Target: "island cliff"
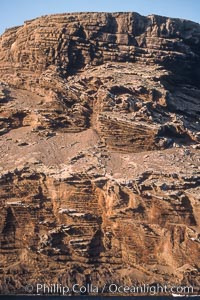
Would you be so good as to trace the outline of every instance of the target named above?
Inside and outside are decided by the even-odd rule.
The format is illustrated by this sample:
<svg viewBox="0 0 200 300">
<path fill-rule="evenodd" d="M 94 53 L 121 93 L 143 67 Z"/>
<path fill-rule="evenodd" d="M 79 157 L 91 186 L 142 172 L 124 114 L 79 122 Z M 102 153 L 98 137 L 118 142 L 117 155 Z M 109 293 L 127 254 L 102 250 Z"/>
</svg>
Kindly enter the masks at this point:
<svg viewBox="0 0 200 300">
<path fill-rule="evenodd" d="M 200 282 L 200 162 L 200 25 L 195 22 L 152 15 L 147 17 L 134 13 L 76 13 L 45 16 L 25 22 L 23 26 L 8 29 L 0 38 L 0 229 L 0 293 L 25 293 L 24 286 L 31 284 L 35 288 L 37 283 L 72 285 L 92 283 L 101 287 L 106 283 L 114 282 L 124 286 L 133 283 L 192 285 L 197 293 Z"/>
</svg>

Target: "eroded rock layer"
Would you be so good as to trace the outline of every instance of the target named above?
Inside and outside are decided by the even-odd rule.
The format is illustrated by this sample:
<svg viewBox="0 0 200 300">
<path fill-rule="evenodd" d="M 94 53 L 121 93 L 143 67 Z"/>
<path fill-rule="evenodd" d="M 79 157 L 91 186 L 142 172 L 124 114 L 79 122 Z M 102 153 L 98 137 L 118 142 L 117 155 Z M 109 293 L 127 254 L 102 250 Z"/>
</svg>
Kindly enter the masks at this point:
<svg viewBox="0 0 200 300">
<path fill-rule="evenodd" d="M 25 293 L 24 286 L 43 282 L 47 284 L 58 283 L 70 286 L 76 283 L 83 284 L 91 283 L 100 287 L 113 282 L 124 286 L 134 284 L 156 284 L 191 285 L 197 294 L 200 281 L 200 207 L 199 203 L 200 169 L 200 71 L 200 25 L 189 21 L 156 16 L 143 17 L 135 13 L 83 13 L 45 16 L 25 23 L 19 27 L 8 29 L 0 38 L 0 215 L 0 289 L 1 293 Z"/>
</svg>

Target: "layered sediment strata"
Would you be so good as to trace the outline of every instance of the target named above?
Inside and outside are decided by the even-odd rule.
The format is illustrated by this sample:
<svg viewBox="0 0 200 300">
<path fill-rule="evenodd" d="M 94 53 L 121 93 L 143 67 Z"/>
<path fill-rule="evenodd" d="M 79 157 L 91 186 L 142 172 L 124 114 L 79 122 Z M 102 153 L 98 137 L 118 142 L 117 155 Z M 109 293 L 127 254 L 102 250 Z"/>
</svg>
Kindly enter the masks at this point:
<svg viewBox="0 0 200 300">
<path fill-rule="evenodd" d="M 0 38 L 0 150 L 0 208 L 1 212 L 0 231 L 1 293 L 24 293 L 24 285 L 46 281 L 46 283 L 61 283 L 67 285 L 92 283 L 101 286 L 112 281 L 124 285 L 132 283 L 194 285 L 196 293 L 199 285 L 200 232 L 199 203 L 200 159 L 199 155 L 200 123 L 199 117 L 200 107 L 199 63 L 200 59 L 200 26 L 194 22 L 157 16 L 144 17 L 134 13 L 83 13 L 45 16 L 25 23 L 21 26 L 7 30 Z"/>
</svg>

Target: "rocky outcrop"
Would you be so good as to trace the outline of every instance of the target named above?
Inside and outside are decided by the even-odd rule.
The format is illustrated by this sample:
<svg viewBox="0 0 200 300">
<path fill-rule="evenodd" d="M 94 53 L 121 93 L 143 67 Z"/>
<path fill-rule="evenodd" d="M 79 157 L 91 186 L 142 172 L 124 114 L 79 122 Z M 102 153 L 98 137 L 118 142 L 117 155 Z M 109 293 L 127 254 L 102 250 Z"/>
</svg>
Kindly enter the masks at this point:
<svg viewBox="0 0 200 300">
<path fill-rule="evenodd" d="M 66 14 L 46 16 L 30 21 L 25 22 L 23 26 L 10 29 L 5 32 L 1 39 L 1 57 L 6 63 L 7 69 L 3 68 L 3 72 L 6 70 L 7 75 L 9 70 L 15 71 L 20 70 L 21 76 L 21 82 L 26 76 L 26 71 L 40 74 L 44 71 L 51 65 L 56 65 L 64 75 L 72 72 L 73 69 L 80 69 L 90 62 L 95 66 L 109 61 L 130 62 L 140 61 L 141 62 L 156 63 L 170 64 L 171 61 L 174 68 L 181 67 L 190 69 L 191 64 L 198 61 L 199 49 L 199 24 L 183 20 L 173 19 L 153 15 L 147 17 L 143 17 L 136 13 L 117 13 L 113 14 L 107 13 L 83 13 L 81 14 Z M 173 65 L 176 60 L 177 66 Z"/>
<path fill-rule="evenodd" d="M 125 286 L 134 283 L 190 285 L 198 292 L 200 247 L 199 191 L 200 179 L 199 175 L 200 109 L 200 72 L 200 25 L 189 21 L 156 16 L 143 17 L 135 13 L 83 13 L 46 16 L 25 22 L 23 26 L 9 29 L 0 37 L 0 187 L 0 229 L 1 293 L 25 293 L 24 286 L 31 283 L 35 289 L 37 282 L 56 283 L 67 285 L 92 283 L 102 287 L 106 283 L 115 282 Z"/>
<path fill-rule="evenodd" d="M 199 38 L 200 32 L 199 25 L 188 21 L 156 16 L 143 17 L 135 13 L 95 14 L 70 14 L 46 16 L 32 21 L 25 22 L 24 26 L 7 30 L 1 38 L 0 57 L 0 70 L 1 78 L 15 87 L 31 90 L 49 98 L 44 104 L 39 114 L 43 120 L 41 126 L 47 126 L 53 130 L 64 128 L 70 131 L 78 131 L 90 127 L 90 120 L 95 112 L 98 119 L 99 127 L 113 148 L 118 147 L 117 139 L 121 140 L 121 146 L 134 151 L 139 151 L 140 147 L 147 150 L 170 146 L 173 142 L 188 143 L 199 140 L 198 132 L 199 108 Z M 141 124 L 137 119 L 146 121 L 142 125 L 143 137 L 132 139 Z M 13 116 L 9 115 L 6 120 L 8 124 L 12 123 Z M 179 114 L 174 124 L 173 113 Z M 123 113 L 123 120 L 118 117 L 117 112 Z M 150 140 L 149 145 L 143 145 L 146 138 Z M 110 136 L 110 128 L 115 128 L 116 136 L 112 130 Z M 112 111 L 112 119 L 109 117 L 108 111 Z M 124 134 L 129 125 L 128 134 Z M 135 141 L 140 146 L 134 147 Z M 169 136 L 176 137 L 170 141 Z M 113 116 L 113 111 L 116 111 L 116 117 Z M 122 77 L 124 71 L 127 76 Z M 153 129 L 149 129 L 148 122 Z M 192 130 L 190 123 L 194 123 Z M 92 78 L 94 72 L 96 79 Z M 77 76 L 77 72 L 82 74 Z"/>
</svg>

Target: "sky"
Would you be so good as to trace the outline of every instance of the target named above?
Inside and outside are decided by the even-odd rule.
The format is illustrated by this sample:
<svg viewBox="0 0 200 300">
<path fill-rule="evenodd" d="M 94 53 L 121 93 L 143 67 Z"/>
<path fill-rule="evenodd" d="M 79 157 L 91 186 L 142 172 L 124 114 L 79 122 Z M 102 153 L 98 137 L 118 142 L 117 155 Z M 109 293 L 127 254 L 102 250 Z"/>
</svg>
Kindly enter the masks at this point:
<svg viewBox="0 0 200 300">
<path fill-rule="evenodd" d="M 200 23 L 200 0 L 0 0 L 0 35 L 7 28 L 23 24 L 25 20 L 27 20 L 44 15 L 55 13 L 90 11 L 98 11 L 113 12 L 130 11 L 137 12 L 143 15 L 147 15 L 156 14 L 160 15 L 188 19 Z"/>
</svg>

